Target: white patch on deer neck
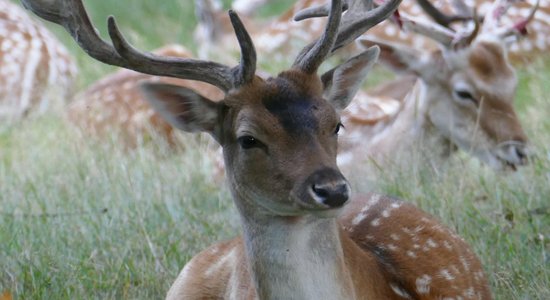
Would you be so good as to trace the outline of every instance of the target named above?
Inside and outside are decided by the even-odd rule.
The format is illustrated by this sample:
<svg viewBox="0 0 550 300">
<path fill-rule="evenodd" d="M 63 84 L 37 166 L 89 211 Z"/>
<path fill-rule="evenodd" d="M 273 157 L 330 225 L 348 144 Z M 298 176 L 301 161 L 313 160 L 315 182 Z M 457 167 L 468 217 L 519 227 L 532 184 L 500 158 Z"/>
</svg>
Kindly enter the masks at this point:
<svg viewBox="0 0 550 300">
<path fill-rule="evenodd" d="M 317 219 L 313 217 L 302 217 L 291 220 L 285 220 L 281 218 L 274 218 L 258 221 L 244 216 L 244 233 L 247 256 L 258 293 L 259 299 L 354 299 L 353 290 L 350 285 L 350 276 L 345 267 L 337 223 L 335 219 Z"/>
<path fill-rule="evenodd" d="M 403 154 L 402 151 L 409 153 L 411 149 L 418 145 L 433 141 L 429 134 L 435 133 L 432 129 L 433 126 L 428 118 L 427 111 L 429 104 L 426 99 L 426 85 L 421 80 L 417 80 L 413 88 L 406 97 L 400 111 L 395 114 L 395 117 L 390 124 L 372 138 L 369 147 L 373 157 L 377 159 L 384 159 L 384 155 L 388 153 L 399 156 Z M 404 155 L 403 159 L 410 159 L 410 155 Z M 434 137 L 433 140 L 440 140 Z M 427 142 L 426 138 L 430 138 Z"/>
</svg>

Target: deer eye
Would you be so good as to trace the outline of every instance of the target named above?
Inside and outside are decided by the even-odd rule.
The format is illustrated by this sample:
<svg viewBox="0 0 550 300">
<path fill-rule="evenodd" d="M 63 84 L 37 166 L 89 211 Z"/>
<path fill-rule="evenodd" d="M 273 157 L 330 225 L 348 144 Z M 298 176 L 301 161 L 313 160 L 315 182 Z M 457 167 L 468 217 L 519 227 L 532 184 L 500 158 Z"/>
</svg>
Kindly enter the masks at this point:
<svg viewBox="0 0 550 300">
<path fill-rule="evenodd" d="M 242 148 L 245 149 L 249 149 L 261 146 L 263 144 L 262 143 L 252 136 L 247 135 L 238 138 L 237 141 Z"/>
<path fill-rule="evenodd" d="M 334 134 L 337 135 L 338 135 L 341 129 L 344 128 L 345 128 L 343 124 L 340 122 L 339 122 L 336 127 L 334 131 Z"/>
<path fill-rule="evenodd" d="M 455 96 L 460 100 L 465 101 L 470 101 L 476 103 L 477 103 L 477 101 L 472 94 L 472 93 L 467 90 L 463 89 L 456 89 L 454 92 Z"/>
</svg>

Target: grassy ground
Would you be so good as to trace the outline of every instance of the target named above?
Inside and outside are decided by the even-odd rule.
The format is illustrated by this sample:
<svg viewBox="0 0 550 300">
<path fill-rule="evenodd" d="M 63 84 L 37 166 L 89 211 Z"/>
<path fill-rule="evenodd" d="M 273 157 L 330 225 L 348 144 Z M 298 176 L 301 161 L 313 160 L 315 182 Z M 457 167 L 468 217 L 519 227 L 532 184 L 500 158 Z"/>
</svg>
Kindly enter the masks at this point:
<svg viewBox="0 0 550 300">
<path fill-rule="evenodd" d="M 55 114 L 50 114 L 11 126 L 0 126 L 0 292 L 9 291 L 18 299 L 151 299 L 162 298 L 178 272 L 189 258 L 211 243 L 236 235 L 238 224 L 226 187 L 211 180 L 212 162 L 202 155 L 205 145 L 194 138 L 183 136 L 190 146 L 183 151 L 170 151 L 161 143 L 150 143 L 136 150 L 126 151 L 117 146 L 116 140 L 98 143 L 82 137 Z M 443 222 L 456 230 L 472 245 L 483 261 L 497 299 L 550 299 L 550 117 L 550 85 L 550 67 L 541 62 L 521 70 L 518 103 L 521 117 L 538 153 L 537 161 L 515 173 L 495 173 L 463 155 L 457 156 L 444 172 L 418 167 L 382 173 L 375 183 L 378 191 L 403 197 L 441 218 Z M 109 13 L 116 15 L 122 27 L 138 47 L 150 49 L 169 42 L 179 41 L 192 48 L 190 29 L 194 23 L 192 8 L 187 1 L 119 1 L 96 0 L 86 2 L 97 24 L 102 24 Z M 111 69 L 91 61 L 71 45 L 81 67 L 81 85 L 85 85 Z M 364 191 L 372 187 L 356 181 L 355 190 Z M 98 30 L 105 32 L 103 24 Z"/>
</svg>

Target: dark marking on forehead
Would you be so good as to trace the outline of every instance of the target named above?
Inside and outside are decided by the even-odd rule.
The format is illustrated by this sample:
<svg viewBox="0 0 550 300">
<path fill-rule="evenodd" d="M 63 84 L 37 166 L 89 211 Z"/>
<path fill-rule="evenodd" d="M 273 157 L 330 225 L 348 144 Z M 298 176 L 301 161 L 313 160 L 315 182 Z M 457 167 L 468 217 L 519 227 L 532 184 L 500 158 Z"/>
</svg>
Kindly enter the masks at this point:
<svg viewBox="0 0 550 300">
<path fill-rule="evenodd" d="M 300 91 L 290 82 L 284 79 L 278 78 L 273 81 L 275 89 L 273 92 L 263 98 L 262 103 L 269 112 L 277 118 L 282 126 L 291 135 L 307 132 L 313 132 L 317 131 L 319 127 L 319 123 L 314 113 L 318 108 L 313 98 L 302 91 Z"/>
<path fill-rule="evenodd" d="M 496 80 L 497 78 L 513 76 L 513 74 L 507 62 L 504 48 L 500 45 L 486 42 L 480 42 L 473 49 L 469 60 L 474 70 L 484 81 L 489 82 Z"/>
</svg>

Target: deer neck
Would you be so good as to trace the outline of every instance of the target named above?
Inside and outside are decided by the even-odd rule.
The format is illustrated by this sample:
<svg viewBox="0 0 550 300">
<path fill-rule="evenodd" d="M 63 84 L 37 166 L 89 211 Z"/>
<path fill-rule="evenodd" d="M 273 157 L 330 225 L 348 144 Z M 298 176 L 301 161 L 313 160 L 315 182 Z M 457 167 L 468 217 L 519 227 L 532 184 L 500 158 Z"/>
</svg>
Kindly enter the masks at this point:
<svg viewBox="0 0 550 300">
<path fill-rule="evenodd" d="M 396 115 L 389 126 L 375 136 L 371 143 L 375 153 L 397 153 L 419 147 L 431 148 L 446 146 L 448 140 L 441 134 L 440 134 L 431 121 L 428 112 L 430 105 L 427 95 L 427 86 L 422 80 L 418 79 L 410 92 L 406 95 L 401 109 Z"/>
<path fill-rule="evenodd" d="M 259 218 L 253 215 L 242 215 L 245 245 L 248 262 L 259 299 L 355 299 L 354 291 L 351 285 L 350 273 L 346 266 L 337 221 L 333 218 L 320 219 L 306 216 L 302 217 L 269 217 L 263 216 Z"/>
</svg>

